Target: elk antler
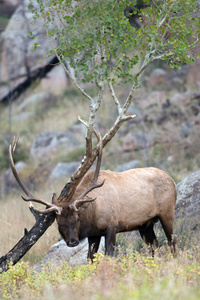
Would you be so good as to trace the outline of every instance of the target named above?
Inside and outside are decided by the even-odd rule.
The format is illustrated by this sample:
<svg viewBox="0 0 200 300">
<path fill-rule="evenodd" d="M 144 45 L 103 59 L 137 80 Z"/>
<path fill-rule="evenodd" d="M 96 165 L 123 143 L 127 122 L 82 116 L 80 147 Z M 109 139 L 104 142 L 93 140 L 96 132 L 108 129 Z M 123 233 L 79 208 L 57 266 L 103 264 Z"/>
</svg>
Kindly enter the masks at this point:
<svg viewBox="0 0 200 300">
<path fill-rule="evenodd" d="M 98 178 L 101 164 L 102 156 L 103 143 L 102 140 L 100 133 L 98 133 L 93 127 L 92 129 L 97 138 L 99 142 L 99 150 L 97 163 L 93 180 L 89 187 L 69 206 L 72 208 L 76 211 L 78 211 L 77 206 L 78 203 L 81 204 L 88 202 L 92 202 L 93 201 L 97 199 L 90 198 L 84 199 L 85 196 L 91 191 L 96 188 L 97 188 L 101 187 L 104 183 L 105 180 L 98 184 L 97 183 Z M 84 120 L 83 121 L 79 115 L 78 118 L 87 128 L 88 126 L 88 124 Z"/>
<path fill-rule="evenodd" d="M 54 211 L 58 214 L 61 214 L 62 208 L 63 207 L 59 207 L 54 204 L 49 203 L 45 201 L 34 196 L 26 186 L 20 177 L 16 169 L 13 158 L 13 154 L 15 150 L 18 141 L 14 136 L 12 144 L 9 147 L 9 159 L 12 172 L 16 180 L 24 192 L 28 197 L 28 198 L 23 197 L 25 196 L 21 196 L 24 201 L 30 201 L 38 203 L 45 205 L 49 207 L 45 210 L 41 211 L 34 208 L 34 210 L 40 213 L 46 213 Z M 52 196 L 55 197 L 55 194 Z M 32 207 L 32 202 L 31 205 Z"/>
</svg>

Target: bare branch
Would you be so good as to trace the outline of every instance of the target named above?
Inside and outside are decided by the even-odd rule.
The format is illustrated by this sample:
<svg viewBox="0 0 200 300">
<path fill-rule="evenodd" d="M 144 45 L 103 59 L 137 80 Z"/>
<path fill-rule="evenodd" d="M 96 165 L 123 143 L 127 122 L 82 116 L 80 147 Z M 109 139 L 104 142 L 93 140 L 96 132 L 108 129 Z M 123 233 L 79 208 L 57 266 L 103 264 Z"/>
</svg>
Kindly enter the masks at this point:
<svg viewBox="0 0 200 300">
<path fill-rule="evenodd" d="M 94 102 L 93 98 L 84 91 L 76 81 L 69 71 L 66 67 L 61 58 L 55 49 L 55 48 L 48 33 L 47 27 L 45 25 L 46 33 L 47 37 L 54 53 L 58 60 L 69 77 L 78 90 L 89 100 L 90 100 L 93 106 Z"/>
<path fill-rule="evenodd" d="M 118 99 L 116 96 L 113 86 L 110 80 L 109 79 L 108 84 L 109 88 L 113 99 L 115 103 L 116 104 L 118 109 L 118 113 L 121 114 L 122 110 L 122 108 Z"/>
</svg>

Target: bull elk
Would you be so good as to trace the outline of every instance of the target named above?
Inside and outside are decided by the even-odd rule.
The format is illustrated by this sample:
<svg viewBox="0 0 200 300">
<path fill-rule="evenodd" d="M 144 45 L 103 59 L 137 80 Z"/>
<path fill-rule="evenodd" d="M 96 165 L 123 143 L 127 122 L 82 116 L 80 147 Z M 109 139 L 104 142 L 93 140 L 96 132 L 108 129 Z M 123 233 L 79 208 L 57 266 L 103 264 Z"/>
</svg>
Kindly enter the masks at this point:
<svg viewBox="0 0 200 300">
<path fill-rule="evenodd" d="M 73 247 L 77 246 L 81 240 L 88 238 L 89 247 L 88 252 L 88 258 L 93 259 L 94 255 L 98 250 L 101 236 L 105 236 L 105 254 L 111 256 L 113 255 L 117 233 L 138 230 L 143 240 L 150 248 L 154 257 L 154 249 L 159 245 L 153 228 L 155 223 L 160 220 L 173 255 L 175 255 L 175 242 L 173 238 L 173 229 L 174 213 L 176 197 L 176 186 L 173 180 L 164 172 L 156 168 L 142 168 L 134 169 L 122 172 L 114 172 L 106 170 L 100 170 L 102 151 L 102 140 L 99 134 L 93 128 L 93 130 L 99 141 L 99 149 L 97 165 L 95 170 L 90 171 L 83 175 L 81 179 L 71 194 L 72 195 L 68 200 L 57 198 L 53 193 L 52 203 L 47 202 L 34 196 L 24 184 L 16 170 L 13 160 L 13 154 L 16 144 L 15 140 L 10 147 L 9 155 L 12 170 L 16 179 L 28 198 L 22 197 L 25 201 L 37 202 L 46 206 L 46 210 L 38 210 L 39 213 L 44 214 L 54 211 L 56 214 L 56 219 L 58 226 L 58 230 L 68 246 Z"/>
</svg>

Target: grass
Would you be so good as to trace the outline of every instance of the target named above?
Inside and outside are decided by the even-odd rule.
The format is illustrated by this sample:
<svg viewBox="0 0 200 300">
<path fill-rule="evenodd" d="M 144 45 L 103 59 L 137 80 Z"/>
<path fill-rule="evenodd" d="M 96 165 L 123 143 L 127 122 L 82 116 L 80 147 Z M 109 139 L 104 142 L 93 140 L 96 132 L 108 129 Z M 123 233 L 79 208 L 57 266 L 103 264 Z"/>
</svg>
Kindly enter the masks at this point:
<svg viewBox="0 0 200 300">
<path fill-rule="evenodd" d="M 29 211 L 28 204 L 23 201 L 20 196 L 22 192 L 18 189 L 13 194 L 7 195 L 1 198 L 0 201 L 1 208 L 0 213 L 0 225 L 1 229 L 0 234 L 0 257 L 6 254 L 22 237 L 24 233 L 24 228 L 30 229 L 35 224 L 35 220 L 33 216 Z M 57 229 L 56 224 L 53 224 L 49 229 L 36 244 L 32 248 L 26 255 L 23 259 L 28 262 L 32 265 L 36 264 L 47 252 L 51 245 L 57 242 L 59 238 L 59 235 Z M 42 198 L 50 201 L 51 197 L 51 187 L 49 187 L 50 192 L 45 194 L 39 191 L 38 195 Z"/>
<path fill-rule="evenodd" d="M 199 240 L 197 236 L 191 236 L 191 232 L 185 227 L 186 222 L 175 224 L 179 247 L 179 253 L 177 258 L 173 259 L 169 253 L 165 251 L 160 255 L 156 255 L 154 260 L 148 257 L 140 240 L 134 241 L 129 237 L 118 237 L 119 243 L 123 243 L 127 256 L 122 255 L 123 251 L 117 258 L 111 258 L 97 256 L 95 263 L 76 267 L 72 267 L 66 264 L 62 267 L 53 269 L 49 266 L 45 266 L 43 272 L 33 275 L 32 268 L 48 251 L 51 245 L 58 241 L 59 237 L 56 224 L 52 225 L 43 236 L 26 255 L 21 262 L 0 276 L 0 299 L 54 299 L 58 297 L 62 299 L 92 299 L 96 300 L 107 299 L 148 299 L 167 299 L 197 300 L 200 296 L 200 257 Z M 200 155 L 198 150 L 200 146 L 200 140 L 198 122 L 195 123 L 196 132 L 186 138 L 181 138 L 179 132 L 182 122 L 191 121 L 193 117 L 186 107 L 182 107 L 182 112 L 177 120 L 171 116 L 164 124 L 159 125 L 155 122 L 145 124 L 147 129 L 156 139 L 155 145 L 151 148 L 146 150 L 150 165 L 159 167 L 163 169 L 178 182 L 190 173 L 200 167 Z M 67 131 L 77 122 L 77 115 L 80 114 L 83 119 L 87 119 L 89 103 L 83 99 L 73 88 L 68 88 L 58 100 L 49 102 L 42 106 L 38 105 L 32 109 L 33 117 L 22 121 L 12 119 L 12 133 L 21 137 L 19 142 L 22 146 L 20 152 L 22 156 L 18 158 L 24 160 L 33 143 L 35 136 L 42 131 Z M 21 191 L 17 189 L 10 194 L 0 194 L 0 203 L 1 207 L 0 214 L 0 256 L 5 255 L 17 242 L 23 235 L 24 228 L 30 229 L 35 221 L 24 202 L 20 198 Z M 56 158 L 48 157 L 45 163 L 33 160 L 30 156 L 26 161 L 29 167 L 22 172 L 22 176 L 33 193 L 49 202 L 54 191 L 59 194 L 65 183 L 65 179 L 54 182 L 48 181 L 48 175 L 55 164 L 60 161 L 81 160 L 84 150 L 81 146 L 76 151 L 70 152 L 64 149 L 57 151 Z M 134 158 L 140 158 L 141 166 L 145 166 L 145 160 L 141 150 L 127 153 L 123 153 L 122 149 L 124 137 L 129 131 L 138 132 L 143 128 L 139 122 L 124 124 L 122 129 L 103 151 L 103 166 L 112 170 L 122 163 Z M 99 112 L 96 123 L 102 134 L 113 124 L 113 120 L 117 108 L 105 98 L 103 106 Z M 0 130 L 4 133 L 8 131 L 8 108 L 1 108 Z M 4 153 L 2 137 L 0 135 L 0 167 L 4 167 L 3 163 L 7 160 L 7 152 Z M 17 111 L 18 103 L 14 103 L 12 110 L 14 116 L 20 113 Z M 125 97 L 127 91 L 119 89 L 118 93 Z M 151 110 L 145 108 L 144 113 L 151 117 Z M 84 137 L 80 134 L 77 138 L 84 144 Z M 96 92 L 90 88 L 89 92 L 92 96 Z M 138 89 L 136 98 L 141 96 Z M 158 239 L 162 241 L 162 233 Z"/>
<path fill-rule="evenodd" d="M 50 265 L 44 265 L 41 273 L 37 274 L 32 272 L 32 268 L 48 251 L 51 245 L 58 241 L 59 237 L 56 224 L 53 224 L 44 235 L 33 247 L 20 262 L 10 268 L 7 272 L 0 275 L 0 299 L 57 299 L 85 299 L 110 300 L 114 299 L 119 300 L 125 299 L 150 300 L 169 299 L 176 300 L 180 299 L 184 300 L 189 299 L 195 300 L 199 299 L 200 293 L 200 250 L 199 237 L 196 233 L 192 238 L 190 229 L 185 224 L 189 222 L 175 222 L 175 231 L 177 238 L 179 247 L 178 256 L 174 259 L 169 252 L 165 242 L 162 242 L 163 237 L 163 233 L 156 229 L 156 235 L 163 246 L 156 252 L 154 260 L 148 256 L 148 252 L 144 243 L 138 240 L 134 243 L 133 237 L 129 236 L 118 235 L 118 242 L 124 246 L 117 256 L 112 258 L 105 257 L 101 254 L 96 255 L 95 264 L 90 264 L 74 267 L 71 266 L 66 263 L 61 267 L 53 267 Z M 1 200 L 0 221 L 0 225 L 3 230 L 0 231 L 0 257 L 8 252 L 23 235 L 23 228 L 31 228 L 35 221 L 32 215 L 28 210 L 27 204 L 20 199 L 20 192 L 16 190 L 15 194 L 9 196 Z M 54 186 L 49 186 L 49 190 L 45 192 L 41 190 L 36 193 L 43 199 L 48 199 L 55 188 Z M 59 190 L 60 186 L 55 187 Z"/>
<path fill-rule="evenodd" d="M 105 299 L 109 300 L 114 299 L 118 300 L 125 299 L 149 300 L 154 299 L 170 299 L 174 300 L 179 299 L 190 299 L 195 300 L 199 299 L 200 293 L 200 255 L 195 252 L 195 256 L 191 251 L 186 250 L 179 253 L 178 257 L 174 260 L 169 254 L 163 257 L 149 258 L 148 256 L 135 253 L 125 256 L 120 256 L 116 258 L 105 257 L 101 255 L 97 255 L 94 263 L 75 267 L 72 267 L 66 264 L 62 267 L 53 268 L 49 265 L 44 266 L 42 272 L 38 274 L 34 274 L 28 264 L 24 262 L 18 264 L 5 273 L 0 276 L 0 295 L 1 299 L 55 299 L 59 296 L 59 299 L 94 299 L 101 300 Z"/>
</svg>

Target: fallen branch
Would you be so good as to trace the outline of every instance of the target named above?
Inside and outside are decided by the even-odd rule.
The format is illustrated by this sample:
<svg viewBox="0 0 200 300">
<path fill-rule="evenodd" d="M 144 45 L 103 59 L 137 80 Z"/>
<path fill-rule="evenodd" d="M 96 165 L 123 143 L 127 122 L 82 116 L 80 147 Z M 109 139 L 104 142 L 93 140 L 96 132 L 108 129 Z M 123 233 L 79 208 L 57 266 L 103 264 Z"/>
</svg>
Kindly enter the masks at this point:
<svg viewBox="0 0 200 300">
<path fill-rule="evenodd" d="M 47 73 L 51 71 L 59 62 L 56 56 L 51 59 L 48 64 L 33 71 L 31 75 L 25 79 L 25 80 L 10 91 L 4 96 L 0 99 L 0 103 L 6 104 L 10 101 L 12 101 L 16 99 L 31 86 L 32 83 L 38 79 L 41 79 L 45 77 Z"/>
<path fill-rule="evenodd" d="M 11 265 L 15 265 L 27 252 L 37 241 L 54 221 L 55 219 L 55 214 L 54 212 L 52 213 L 41 215 L 35 211 L 33 207 L 30 207 L 30 210 L 33 214 L 36 220 L 36 224 L 32 227 L 30 231 L 28 231 L 25 227 L 24 234 L 24 235 L 18 242 L 6 255 L 1 257 L 0 260 L 0 273 L 1 273 L 8 270 L 10 266 Z"/>
</svg>

